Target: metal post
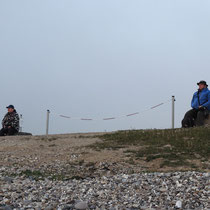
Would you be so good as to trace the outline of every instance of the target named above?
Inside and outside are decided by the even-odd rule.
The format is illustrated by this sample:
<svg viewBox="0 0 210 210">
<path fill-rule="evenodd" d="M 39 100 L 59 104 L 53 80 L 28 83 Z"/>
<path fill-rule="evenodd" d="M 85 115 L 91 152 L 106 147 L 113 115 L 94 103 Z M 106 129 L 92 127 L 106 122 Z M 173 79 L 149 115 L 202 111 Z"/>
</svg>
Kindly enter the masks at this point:
<svg viewBox="0 0 210 210">
<path fill-rule="evenodd" d="M 20 114 L 20 129 L 19 129 L 21 133 L 23 130 L 23 116 L 24 115 Z"/>
<path fill-rule="evenodd" d="M 46 135 L 50 134 L 49 133 L 49 120 L 50 110 L 47 110 L 47 116 L 46 129 Z"/>
<path fill-rule="evenodd" d="M 172 96 L 172 129 L 176 128 L 175 127 L 175 96 Z"/>
</svg>

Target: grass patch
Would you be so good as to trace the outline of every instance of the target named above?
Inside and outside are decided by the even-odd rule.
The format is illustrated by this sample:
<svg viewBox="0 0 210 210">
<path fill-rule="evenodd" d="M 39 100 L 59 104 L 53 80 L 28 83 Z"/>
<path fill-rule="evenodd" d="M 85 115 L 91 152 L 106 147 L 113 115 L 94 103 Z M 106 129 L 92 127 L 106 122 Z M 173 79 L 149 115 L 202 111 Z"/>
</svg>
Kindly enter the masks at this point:
<svg viewBox="0 0 210 210">
<path fill-rule="evenodd" d="M 40 180 L 44 178 L 45 177 L 45 173 L 44 175 L 41 171 L 38 171 L 34 170 L 36 171 L 26 170 L 24 171 L 23 171 L 19 174 L 20 176 L 31 177 L 36 180 Z"/>
<path fill-rule="evenodd" d="M 50 141 L 54 141 L 58 140 L 58 137 L 48 137 L 47 140 Z"/>
<path fill-rule="evenodd" d="M 101 136 L 97 136 L 104 141 L 95 143 L 90 146 L 93 149 L 98 150 L 109 149 L 116 150 L 120 148 L 128 148 L 132 146 L 138 148 L 134 150 L 129 149 L 124 153 L 133 155 L 137 159 L 142 159 L 148 162 L 152 161 L 156 159 L 162 159 L 161 167 L 170 166 L 170 167 L 183 166 L 189 166 L 195 168 L 188 160 L 198 159 L 202 160 L 203 159 L 209 160 L 210 152 L 210 129 L 201 127 L 200 128 L 182 129 L 175 129 L 157 130 L 159 129 L 151 130 L 143 130 L 121 131 Z"/>
<path fill-rule="evenodd" d="M 84 139 L 87 139 L 92 138 L 90 139 L 94 138 L 98 138 L 100 136 L 96 135 L 80 135 L 74 138 Z"/>
<path fill-rule="evenodd" d="M 23 176 L 27 178 L 31 178 L 37 181 L 41 180 L 45 180 L 43 179 L 48 178 L 49 180 L 58 181 L 64 181 L 72 179 L 76 179 L 78 180 L 83 178 L 78 175 L 61 173 L 54 173 L 49 171 L 43 172 L 42 172 L 38 170 L 33 170 L 35 171 L 29 170 L 25 170 L 18 174 L 12 173 L 14 174 L 6 174 L 12 177 Z"/>
<path fill-rule="evenodd" d="M 54 144 L 50 144 L 52 145 L 49 145 L 49 147 L 56 147 L 58 145 Z"/>
<path fill-rule="evenodd" d="M 49 141 L 49 142 L 58 140 L 59 138 L 55 136 L 43 136 L 43 138 L 42 136 L 40 140 L 43 141 Z"/>
</svg>

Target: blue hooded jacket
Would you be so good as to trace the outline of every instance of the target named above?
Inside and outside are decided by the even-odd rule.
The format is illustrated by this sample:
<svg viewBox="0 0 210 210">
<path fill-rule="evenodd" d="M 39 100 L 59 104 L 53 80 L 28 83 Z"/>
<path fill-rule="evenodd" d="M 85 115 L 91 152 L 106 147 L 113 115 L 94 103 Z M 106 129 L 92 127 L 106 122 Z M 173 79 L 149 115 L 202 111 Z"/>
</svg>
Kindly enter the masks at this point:
<svg viewBox="0 0 210 210">
<path fill-rule="evenodd" d="M 198 90 L 198 91 L 194 93 L 191 104 L 192 108 L 196 109 L 200 108 L 198 107 L 201 106 L 206 107 L 210 112 L 210 92 L 208 88 L 205 88 L 201 91 Z"/>
</svg>

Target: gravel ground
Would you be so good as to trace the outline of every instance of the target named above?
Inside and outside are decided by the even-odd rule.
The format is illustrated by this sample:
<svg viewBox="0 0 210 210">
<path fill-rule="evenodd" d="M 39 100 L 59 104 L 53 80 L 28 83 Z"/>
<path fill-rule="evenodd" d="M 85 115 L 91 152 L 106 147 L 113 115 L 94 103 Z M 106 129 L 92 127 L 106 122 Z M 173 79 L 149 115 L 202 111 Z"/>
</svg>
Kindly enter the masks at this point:
<svg viewBox="0 0 210 210">
<path fill-rule="evenodd" d="M 145 168 L 138 165 L 131 165 L 126 162 L 122 155 L 123 151 L 108 151 L 96 152 L 88 150 L 85 146 L 101 140 L 94 137 L 95 134 L 71 134 L 69 135 L 54 135 L 47 138 L 43 136 L 27 137 L 4 137 L 0 139 L 0 210 L 23 209 L 51 210 L 84 209 L 172 209 L 210 209 L 210 175 L 209 171 L 203 172 L 187 172 L 143 173 Z M 86 158 L 90 161 L 86 163 Z"/>
<path fill-rule="evenodd" d="M 1 209 L 59 209 L 63 210 L 72 209 L 210 209 L 210 178 L 210 173 L 186 172 L 176 172 L 172 173 L 145 173 L 128 175 L 124 174 L 120 174 L 112 176 L 106 176 L 94 178 L 88 178 L 81 180 L 74 179 L 66 181 L 54 181 L 47 179 L 37 181 L 32 178 L 27 178 L 23 176 L 17 177 L 6 177 L 1 175 L 0 206 Z M 5 168 L 1 167 L 1 174 L 4 173 Z"/>
</svg>

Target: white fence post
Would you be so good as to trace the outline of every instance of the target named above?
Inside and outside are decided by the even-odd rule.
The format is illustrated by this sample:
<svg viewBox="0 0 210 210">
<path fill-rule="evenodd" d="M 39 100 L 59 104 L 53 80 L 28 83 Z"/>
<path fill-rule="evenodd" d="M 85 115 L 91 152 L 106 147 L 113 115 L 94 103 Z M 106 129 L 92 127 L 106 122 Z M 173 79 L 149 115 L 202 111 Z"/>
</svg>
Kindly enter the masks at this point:
<svg viewBox="0 0 210 210">
<path fill-rule="evenodd" d="M 175 96 L 172 96 L 172 129 L 176 128 L 175 127 Z"/>
<path fill-rule="evenodd" d="M 22 132 L 23 132 L 23 116 L 24 115 L 20 114 L 20 126 L 19 131 Z"/>
<path fill-rule="evenodd" d="M 47 115 L 46 128 L 46 135 L 50 134 L 49 133 L 49 120 L 50 110 L 47 110 Z"/>
</svg>

